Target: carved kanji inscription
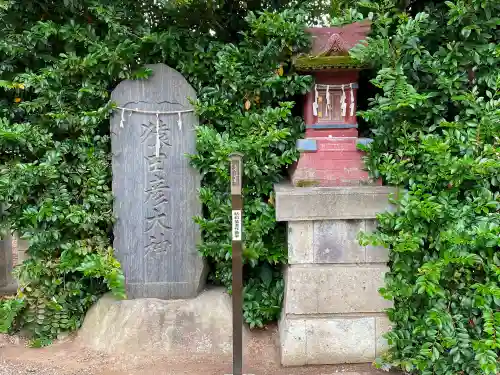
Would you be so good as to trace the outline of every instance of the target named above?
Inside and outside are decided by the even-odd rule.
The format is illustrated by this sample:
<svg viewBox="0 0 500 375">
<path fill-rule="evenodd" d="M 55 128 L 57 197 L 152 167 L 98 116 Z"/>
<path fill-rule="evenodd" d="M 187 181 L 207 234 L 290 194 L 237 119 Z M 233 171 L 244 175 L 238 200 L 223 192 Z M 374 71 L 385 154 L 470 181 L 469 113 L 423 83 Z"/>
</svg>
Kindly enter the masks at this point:
<svg viewBox="0 0 500 375">
<path fill-rule="evenodd" d="M 186 155 L 196 153 L 195 134 L 194 130 L 199 122 L 193 112 L 182 113 L 182 127 L 178 127 L 178 112 L 193 109 L 189 99 L 196 99 L 195 91 L 178 72 L 162 64 L 149 66 L 154 72 L 148 80 L 124 81 L 113 91 L 112 99 L 118 106 L 137 110 L 126 113 L 124 124 L 120 127 L 121 113 L 115 113 L 111 119 L 114 210 L 117 219 L 114 230 L 114 248 L 125 273 L 128 298 L 152 297 L 165 299 L 194 297 L 204 284 L 205 265 L 196 247 L 200 239 L 199 228 L 194 224 L 193 217 L 201 214 L 201 205 L 198 199 L 198 190 L 200 186 L 199 172 L 192 168 Z"/>
</svg>

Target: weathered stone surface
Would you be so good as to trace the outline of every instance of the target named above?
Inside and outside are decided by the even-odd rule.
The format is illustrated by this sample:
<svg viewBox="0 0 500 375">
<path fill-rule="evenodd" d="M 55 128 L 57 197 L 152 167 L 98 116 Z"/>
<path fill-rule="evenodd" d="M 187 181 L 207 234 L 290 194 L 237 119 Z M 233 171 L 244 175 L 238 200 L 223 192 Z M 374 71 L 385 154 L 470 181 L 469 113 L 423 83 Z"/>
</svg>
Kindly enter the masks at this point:
<svg viewBox="0 0 500 375">
<path fill-rule="evenodd" d="M 379 316 L 375 318 L 376 334 L 376 353 L 377 357 L 381 355 L 388 350 L 389 347 L 387 341 L 383 336 L 386 333 L 392 331 L 392 324 L 387 316 Z"/>
<path fill-rule="evenodd" d="M 280 347 L 281 364 L 284 366 L 299 366 L 307 364 L 307 346 L 306 323 L 306 319 L 290 319 L 286 318 L 284 313 L 279 323 Z"/>
<path fill-rule="evenodd" d="M 12 261 L 12 240 L 10 236 L 6 236 L 4 239 L 0 240 L 0 287 L 4 287 L 10 284 L 12 278 L 11 274 L 13 266 Z"/>
<path fill-rule="evenodd" d="M 344 219 L 372 219 L 376 218 L 376 214 L 391 208 L 388 199 L 390 193 L 397 192 L 394 188 L 378 186 L 348 187 L 294 187 L 288 185 L 278 185 L 275 187 L 276 197 L 276 217 L 278 221 L 298 221 Z"/>
<path fill-rule="evenodd" d="M 168 355 L 169 353 L 200 354 L 204 353 L 217 355 L 230 354 L 232 349 L 232 327 L 231 298 L 222 288 L 202 292 L 199 296 L 193 299 L 167 301 L 155 299 L 141 299 L 117 301 L 108 295 L 102 298 L 88 312 L 83 325 L 78 334 L 77 340 L 83 345 L 91 348 L 109 353 L 146 353 Z"/>
<path fill-rule="evenodd" d="M 309 314 L 318 312 L 318 300 L 317 291 L 320 287 L 325 285 L 319 285 L 319 280 L 318 273 L 314 271 L 319 267 L 305 267 L 297 265 L 290 265 L 285 270 L 284 276 L 285 286 L 283 309 L 284 313 L 289 314 Z"/>
<path fill-rule="evenodd" d="M 388 259 L 388 249 L 381 247 L 368 246 L 364 247 L 359 244 L 358 235 L 360 231 L 373 231 L 376 227 L 376 221 L 372 219 L 366 220 L 332 220 L 310 221 L 297 221 L 288 222 L 288 264 L 313 264 L 348 263 L 352 264 L 369 263 L 387 263 Z"/>
<path fill-rule="evenodd" d="M 372 361 L 375 357 L 375 329 L 374 318 L 351 318 L 329 319 L 311 319 L 306 322 L 307 332 L 308 354 L 308 364 L 349 363 L 359 363 Z"/>
<path fill-rule="evenodd" d="M 362 363 L 374 361 L 376 352 L 375 345 L 376 340 L 375 333 L 375 317 L 307 317 L 299 319 L 283 318 L 280 323 L 281 362 L 283 366 L 291 366 L 321 364 Z"/>
<path fill-rule="evenodd" d="M 201 233 L 193 221 L 193 217 L 202 213 L 197 191 L 200 185 L 200 175 L 190 165 L 186 154 L 196 153 L 194 129 L 199 122 L 193 112 L 182 114 L 182 124 L 178 124 L 178 114 L 161 114 L 157 117 L 154 113 L 124 112 L 117 110 L 111 120 L 113 191 L 115 196 L 114 209 L 117 220 L 114 230 L 114 245 L 117 257 L 121 262 L 126 278 L 128 298 L 150 297 L 168 299 L 194 297 L 203 285 L 205 276 L 205 265 L 196 248 Z M 148 80 L 122 81 L 112 93 L 112 100 L 122 107 L 147 111 L 166 111 L 189 110 L 193 108 L 188 99 L 196 99 L 196 93 L 186 80 L 175 70 L 163 64 L 149 66 L 154 72 Z M 160 155 L 156 156 L 157 136 L 159 137 Z"/>
<path fill-rule="evenodd" d="M 339 265 L 315 265 L 311 266 L 301 265 L 292 265 L 287 268 L 285 276 L 285 293 L 284 310 L 286 314 L 318 314 L 341 313 L 360 313 L 381 312 L 392 305 L 391 301 L 386 300 L 381 297 L 377 290 L 384 285 L 384 275 L 388 270 L 387 266 L 377 265 L 349 266 Z"/>
<path fill-rule="evenodd" d="M 13 237 L 12 245 L 13 249 L 13 256 L 17 256 L 17 262 L 13 262 L 17 265 L 17 264 L 21 264 L 30 257 L 27 251 L 28 250 L 30 245 L 28 240 L 27 240 L 20 238 L 18 234 L 16 233 Z"/>
<path fill-rule="evenodd" d="M 322 221 L 315 221 L 313 226 L 314 240 L 313 244 L 314 250 L 314 263 L 360 263 L 365 262 L 365 248 L 359 244 L 357 237 L 358 233 L 364 229 L 364 220 L 324 220 Z"/>
<path fill-rule="evenodd" d="M 309 221 L 303 221 L 299 222 L 288 222 L 288 264 L 314 263 L 313 234 L 313 222 Z"/>
<path fill-rule="evenodd" d="M 17 291 L 17 283 L 14 279 L 10 284 L 4 286 L 0 286 L 0 297 L 5 296 L 12 296 L 16 295 Z"/>
<path fill-rule="evenodd" d="M 366 263 L 387 263 L 389 260 L 389 249 L 382 246 L 373 246 L 369 245 L 371 246 L 366 246 Z M 370 232 L 374 231 L 377 227 L 377 220 L 365 220 L 365 231 Z"/>
</svg>

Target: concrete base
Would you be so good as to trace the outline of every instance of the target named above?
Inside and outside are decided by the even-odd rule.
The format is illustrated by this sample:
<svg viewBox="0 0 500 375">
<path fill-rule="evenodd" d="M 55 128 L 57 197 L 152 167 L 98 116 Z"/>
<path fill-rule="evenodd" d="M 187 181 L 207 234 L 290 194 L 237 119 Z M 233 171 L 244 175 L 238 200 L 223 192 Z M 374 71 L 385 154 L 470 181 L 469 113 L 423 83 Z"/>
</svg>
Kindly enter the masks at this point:
<svg viewBox="0 0 500 375">
<path fill-rule="evenodd" d="M 13 267 L 12 256 L 12 239 L 10 235 L 7 235 L 4 239 L 0 239 L 0 287 L 5 287 L 12 283 L 12 271 Z"/>
<path fill-rule="evenodd" d="M 288 184 L 280 184 L 275 186 L 276 200 L 276 217 L 277 221 L 302 221 L 321 220 L 352 219 L 375 219 L 378 213 L 392 208 L 388 200 L 389 194 L 397 194 L 398 190 L 394 188 L 378 186 L 350 187 L 294 187 Z"/>
<path fill-rule="evenodd" d="M 197 298 L 186 300 L 175 300 L 141 299 L 117 301 L 107 294 L 90 309 L 80 330 L 77 339 L 81 344 L 90 348 L 112 354 L 136 352 L 165 355 L 177 353 L 182 353 L 186 356 L 193 354 L 230 355 L 232 351 L 232 324 L 231 297 L 222 289 L 215 289 L 202 292 Z"/>
<path fill-rule="evenodd" d="M 287 221 L 288 231 L 288 265 L 285 274 L 285 297 L 281 321 L 279 322 L 281 362 L 284 366 L 355 363 L 371 362 L 387 348 L 382 335 L 390 329 L 389 322 L 383 311 L 392 306 L 392 302 L 382 299 L 377 290 L 384 285 L 384 276 L 387 271 L 388 250 L 380 247 L 361 246 L 357 238 L 360 231 L 371 231 L 376 229 L 376 214 L 389 208 L 388 195 L 395 190 L 385 187 L 325 187 L 303 188 L 284 185 L 276 187 L 276 213 L 278 221 Z"/>
<path fill-rule="evenodd" d="M 378 313 L 392 306 L 392 302 L 384 299 L 378 294 L 378 289 L 384 285 L 384 275 L 388 270 L 388 266 L 375 264 L 357 265 L 332 264 L 328 265 L 289 265 L 285 277 L 285 293 L 284 310 L 287 315 L 302 315 L 306 316 L 322 314 L 352 314 L 361 313 L 365 314 Z"/>
<path fill-rule="evenodd" d="M 390 325 L 387 317 L 382 314 L 374 316 L 338 315 L 310 316 L 305 318 L 299 316 L 282 318 L 279 325 L 281 357 L 282 366 L 296 366 L 326 364 L 360 363 L 371 362 L 387 349 L 387 342 L 381 336 L 390 330 Z"/>
</svg>

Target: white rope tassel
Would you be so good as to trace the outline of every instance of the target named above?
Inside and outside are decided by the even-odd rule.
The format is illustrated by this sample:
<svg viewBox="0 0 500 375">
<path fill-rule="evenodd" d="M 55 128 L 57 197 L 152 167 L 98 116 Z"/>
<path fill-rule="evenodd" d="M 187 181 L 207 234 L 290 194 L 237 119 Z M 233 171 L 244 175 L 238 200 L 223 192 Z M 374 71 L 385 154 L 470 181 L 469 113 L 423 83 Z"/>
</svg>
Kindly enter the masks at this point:
<svg viewBox="0 0 500 375">
<path fill-rule="evenodd" d="M 326 106 L 325 115 L 328 116 L 328 111 L 331 103 L 330 99 L 330 95 L 329 91 L 330 87 L 331 86 L 327 85 L 326 94 Z"/>
<path fill-rule="evenodd" d="M 132 112 L 134 112 L 146 114 L 156 114 L 167 115 L 181 113 L 187 113 L 194 112 L 194 109 L 183 110 L 165 111 L 155 111 L 141 110 L 137 108 L 133 109 L 124 107 L 117 106 L 116 109 Z"/>
<path fill-rule="evenodd" d="M 179 131 L 182 131 L 182 112 L 178 112 L 178 125 Z"/>
<path fill-rule="evenodd" d="M 122 109 L 121 114 L 120 128 L 123 128 L 124 127 L 125 115 L 125 109 Z"/>
<path fill-rule="evenodd" d="M 314 116 L 318 116 L 318 96 L 317 85 L 315 85 L 315 99 L 313 103 L 313 114 Z"/>
<path fill-rule="evenodd" d="M 344 85 L 342 85 L 342 91 L 341 102 L 341 106 L 342 116 L 345 117 L 346 115 L 346 97 L 345 92 Z"/>
<path fill-rule="evenodd" d="M 129 118 L 133 112 L 153 115 L 156 115 L 156 146 L 155 144 L 156 152 L 156 157 L 160 156 L 160 122 L 159 115 L 169 115 L 178 114 L 178 125 L 180 130 L 182 130 L 182 114 L 187 113 L 194 112 L 194 109 L 181 110 L 171 111 L 155 111 L 141 110 L 137 108 L 133 109 L 124 107 L 117 106 L 116 109 L 121 111 L 120 129 L 124 127 L 125 117 L 125 112 L 128 111 L 129 113 Z"/>
<path fill-rule="evenodd" d="M 159 157 L 160 155 L 160 135 L 159 130 L 160 132 L 160 126 L 159 113 L 156 113 L 157 120 L 156 125 L 156 157 Z"/>
<path fill-rule="evenodd" d="M 354 115 L 355 104 L 354 101 L 354 95 L 353 90 L 354 92 L 353 86 L 351 83 L 350 88 L 350 116 L 353 117 Z"/>
</svg>

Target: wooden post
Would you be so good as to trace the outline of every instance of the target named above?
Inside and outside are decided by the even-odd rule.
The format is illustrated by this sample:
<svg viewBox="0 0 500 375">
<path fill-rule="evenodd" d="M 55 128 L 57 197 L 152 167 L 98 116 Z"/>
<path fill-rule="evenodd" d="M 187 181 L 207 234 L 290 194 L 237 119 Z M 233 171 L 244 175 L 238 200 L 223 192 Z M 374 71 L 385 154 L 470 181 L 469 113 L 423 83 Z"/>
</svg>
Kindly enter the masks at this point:
<svg viewBox="0 0 500 375">
<path fill-rule="evenodd" d="M 231 169 L 231 187 L 232 209 L 232 294 L 233 338 L 233 375 L 242 375 L 243 359 L 243 336 L 242 338 L 243 314 L 242 310 L 243 304 L 243 286 L 242 245 L 242 230 L 243 210 L 242 187 L 242 155 L 238 153 L 234 153 L 230 155 Z"/>
</svg>

